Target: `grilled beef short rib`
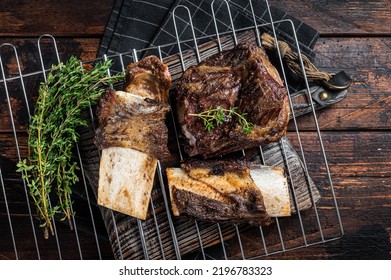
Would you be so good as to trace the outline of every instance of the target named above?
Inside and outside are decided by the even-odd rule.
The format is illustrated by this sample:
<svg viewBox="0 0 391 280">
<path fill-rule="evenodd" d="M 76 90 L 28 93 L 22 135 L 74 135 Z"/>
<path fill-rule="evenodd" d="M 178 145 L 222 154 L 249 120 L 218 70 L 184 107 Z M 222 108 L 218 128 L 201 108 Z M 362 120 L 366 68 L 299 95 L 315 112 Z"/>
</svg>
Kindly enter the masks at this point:
<svg viewBox="0 0 391 280">
<path fill-rule="evenodd" d="M 170 109 L 168 102 L 168 91 L 171 84 L 171 77 L 166 65 L 161 62 L 156 56 L 149 56 L 136 63 L 129 64 L 126 71 L 126 83 L 123 91 L 108 90 L 101 98 L 97 109 L 97 113 L 99 121 L 99 126 L 96 131 L 95 144 L 100 149 L 115 147 L 132 148 L 145 153 L 158 159 L 166 157 L 170 154 L 167 147 L 168 137 L 168 132 L 165 122 L 166 116 Z"/>
<path fill-rule="evenodd" d="M 189 156 L 200 156 L 207 158 L 220 155 L 277 141 L 285 135 L 290 113 L 287 91 L 276 69 L 270 62 L 264 49 L 253 43 L 246 42 L 238 45 L 233 49 L 216 54 L 206 59 L 196 66 L 192 66 L 187 69 L 178 82 L 177 87 L 177 106 L 178 118 L 185 141 L 185 150 Z M 254 124 L 251 134 L 245 134 L 236 117 L 226 118 L 224 122 L 210 131 L 206 130 L 202 120 L 193 114 L 198 114 L 218 107 L 229 110 L 237 106 L 237 112 L 245 116 L 248 121 Z"/>
<path fill-rule="evenodd" d="M 171 201 L 172 211 L 175 216 L 183 215 L 187 215 L 198 220 L 214 222 L 229 222 L 240 224 L 247 223 L 255 225 L 270 225 L 271 219 L 266 210 L 262 193 L 259 188 L 250 176 L 250 169 L 245 162 L 228 160 L 213 160 L 203 161 L 191 160 L 193 161 L 181 163 L 181 168 L 166 168 Z"/>
<path fill-rule="evenodd" d="M 96 130 L 94 142 L 101 152 L 99 168 L 98 195 L 98 204 L 119 212 L 141 219 L 147 218 L 157 164 L 157 160 L 170 155 L 167 146 L 168 130 L 165 124 L 165 118 L 170 109 L 168 103 L 168 90 L 171 84 L 171 77 L 167 66 L 155 56 L 149 56 L 127 66 L 126 72 L 126 83 L 123 91 L 109 90 L 101 96 L 97 111 L 99 126 Z"/>
</svg>

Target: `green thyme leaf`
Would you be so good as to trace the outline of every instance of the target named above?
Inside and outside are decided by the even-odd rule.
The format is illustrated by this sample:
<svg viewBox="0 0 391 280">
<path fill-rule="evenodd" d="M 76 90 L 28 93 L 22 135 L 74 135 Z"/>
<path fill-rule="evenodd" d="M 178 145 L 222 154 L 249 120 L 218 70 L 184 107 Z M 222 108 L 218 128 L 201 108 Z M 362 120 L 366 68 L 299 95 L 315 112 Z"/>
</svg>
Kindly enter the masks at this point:
<svg viewBox="0 0 391 280">
<path fill-rule="evenodd" d="M 220 125 L 224 122 L 233 117 L 235 117 L 238 123 L 242 128 L 243 133 L 247 134 L 251 134 L 254 126 L 254 124 L 246 120 L 245 116 L 247 115 L 246 113 L 240 114 L 237 111 L 237 107 L 233 107 L 230 109 L 226 109 L 219 107 L 214 109 L 210 108 L 210 109 L 197 114 L 189 114 L 190 116 L 194 116 L 199 118 L 202 120 L 206 130 L 209 132 L 215 128 L 215 127 Z"/>
<path fill-rule="evenodd" d="M 68 62 L 53 65 L 47 76 L 47 81 L 40 85 L 38 98 L 33 115 L 30 120 L 28 132 L 28 157 L 17 164 L 17 171 L 22 173 L 22 177 L 25 181 L 29 189 L 29 193 L 36 207 L 37 216 L 40 221 L 40 226 L 44 228 L 45 237 L 48 237 L 48 233 L 54 234 L 52 220 L 56 214 L 61 214 L 68 219 L 71 226 L 71 208 L 72 202 L 70 196 L 72 192 L 72 186 L 79 180 L 76 172 L 79 168 L 73 157 L 73 149 L 79 138 L 76 129 L 81 126 L 86 126 L 87 122 L 82 116 L 83 111 L 90 105 L 96 104 L 100 96 L 105 90 L 104 86 L 107 87 L 124 78 L 122 74 L 108 76 L 108 70 L 112 64 L 110 60 L 96 64 L 92 71 L 86 71 L 79 60 L 75 57 L 71 57 Z M 54 206 L 50 200 L 50 196 L 56 196 Z"/>
</svg>

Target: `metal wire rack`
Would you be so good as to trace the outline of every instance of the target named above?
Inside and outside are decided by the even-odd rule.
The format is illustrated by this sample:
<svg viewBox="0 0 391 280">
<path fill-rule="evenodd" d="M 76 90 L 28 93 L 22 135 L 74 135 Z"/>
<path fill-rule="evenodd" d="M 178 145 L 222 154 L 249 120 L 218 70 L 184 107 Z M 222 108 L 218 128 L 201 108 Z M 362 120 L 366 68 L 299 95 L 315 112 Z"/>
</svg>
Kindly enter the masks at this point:
<svg viewBox="0 0 391 280">
<path fill-rule="evenodd" d="M 156 176 L 157 180 L 150 203 L 151 218 L 146 221 L 133 219 L 116 212 L 97 206 L 94 194 L 90 187 L 95 182 L 88 174 L 89 170 L 83 157 L 85 147 L 78 145 L 75 152 L 81 168 L 80 177 L 81 186 L 76 194 L 84 208 L 84 217 L 74 215 L 73 220 L 74 228 L 72 232 L 57 219 L 53 220 L 55 235 L 49 240 L 44 240 L 34 215 L 26 184 L 15 172 L 15 164 L 25 156 L 27 151 L 25 130 L 28 125 L 19 120 L 25 116 L 30 117 L 33 111 L 33 101 L 37 86 L 45 77 L 52 63 L 60 63 L 60 57 L 55 38 L 50 35 L 42 35 L 37 42 L 38 58 L 36 70 L 27 72 L 14 45 L 6 43 L 0 46 L 0 62 L 1 70 L 0 93 L 5 95 L 6 104 L 2 104 L 3 110 L 8 110 L 10 131 L 13 135 L 13 143 L 5 143 L 0 150 L 0 155 L 9 153 L 15 155 L 9 162 L 2 159 L 0 169 L 0 209 L 1 221 L 0 230 L 2 238 L 0 252 L 4 257 L 19 259 L 43 259 L 48 257 L 45 253 L 46 248 L 56 248 L 58 258 L 94 258 L 99 259 L 111 257 L 102 255 L 102 244 L 109 239 L 115 258 L 154 259 L 254 259 L 336 240 L 343 235 L 343 228 L 328 164 L 315 111 L 316 105 L 309 94 L 310 90 L 309 82 L 304 75 L 305 90 L 296 93 L 287 77 L 287 71 L 278 48 L 278 66 L 281 70 L 281 76 L 287 86 L 290 99 L 293 132 L 289 133 L 288 138 L 293 142 L 302 163 L 305 178 L 313 178 L 323 198 L 306 211 L 299 211 L 288 218 L 275 218 L 273 225 L 267 227 L 249 228 L 228 224 L 215 224 L 179 219 L 171 215 L 164 168 L 164 164 L 159 161 Z M 172 43 L 140 50 L 133 49 L 127 53 L 115 54 L 91 61 L 82 62 L 87 64 L 109 59 L 114 61 L 113 72 L 124 70 L 127 64 L 135 61 L 148 54 L 155 54 L 168 64 L 174 81 L 191 65 L 200 62 L 207 56 L 237 44 L 251 33 L 252 39 L 261 45 L 260 32 L 267 30 L 277 41 L 279 34 L 277 26 L 283 25 L 290 30 L 290 36 L 294 39 L 293 46 L 298 52 L 302 71 L 305 72 L 294 23 L 290 20 L 273 21 L 269 5 L 263 13 L 268 15 L 269 21 L 260 23 L 250 0 L 249 4 L 253 25 L 247 28 L 235 29 L 229 3 L 224 0 L 220 2 L 219 9 L 227 8 L 229 16 L 229 29 L 222 32 L 218 30 L 222 21 L 216 16 L 214 0 L 211 6 L 215 28 L 215 34 L 196 38 L 190 10 L 181 4 L 174 9 L 173 20 L 177 41 Z M 298 99 L 313 117 L 314 131 L 311 140 L 317 148 L 318 160 L 315 170 L 311 170 L 311 164 L 307 160 L 306 146 L 296 118 L 301 112 L 296 105 Z M 173 140 L 176 144 L 179 162 L 186 156 L 182 153 L 174 113 L 171 114 Z M 284 139 L 278 143 L 285 168 L 290 176 L 292 171 L 287 156 L 288 140 Z M 1 54 L 6 51 L 12 54 L 17 69 L 8 69 Z M 297 205 L 297 198 L 294 189 L 294 181 L 289 176 L 293 200 Z M 102 222 L 99 211 L 100 209 L 108 235 L 98 229 Z M 192 36 L 186 39 L 181 38 L 186 28 L 190 28 Z M 30 253 L 21 255 L 21 246 L 28 246 Z M 178 49 L 177 55 L 171 56 L 164 55 L 174 48 Z M 86 235 L 91 238 L 88 246 L 80 240 Z M 313 193 L 308 182 L 308 188 L 311 200 L 315 202 Z M 95 123 L 93 108 L 90 108 L 91 123 Z M 185 13 L 185 18 L 177 16 L 179 10 Z M 259 147 L 259 155 L 263 159 L 263 148 Z M 24 109 L 16 109 L 16 105 Z M 203 47 L 209 43 L 208 48 Z"/>
</svg>

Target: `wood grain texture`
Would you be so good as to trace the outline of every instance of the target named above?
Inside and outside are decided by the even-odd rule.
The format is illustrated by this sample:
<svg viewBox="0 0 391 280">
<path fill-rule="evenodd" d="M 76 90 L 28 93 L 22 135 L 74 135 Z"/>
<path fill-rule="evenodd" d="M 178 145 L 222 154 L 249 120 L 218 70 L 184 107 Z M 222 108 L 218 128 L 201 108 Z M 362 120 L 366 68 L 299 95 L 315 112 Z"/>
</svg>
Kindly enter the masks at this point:
<svg viewBox="0 0 391 280">
<path fill-rule="evenodd" d="M 9 0 L 5 0 L 0 2 L 0 25 L 2 28 L 0 32 L 0 36 L 16 37 L 25 36 L 29 37 L 34 36 L 39 36 L 43 34 L 51 34 L 55 36 L 91 36 L 100 37 L 103 32 L 109 18 L 114 1 L 107 1 L 103 0 L 93 1 L 82 1 L 72 0 L 64 2 L 64 1 L 35 0 L 29 1 L 24 0 L 20 1 Z"/>
<path fill-rule="evenodd" d="M 337 244 L 343 243 L 344 249 L 347 245 L 344 240 L 349 239 L 353 250 L 362 250 L 363 246 L 360 241 L 368 239 L 373 235 L 381 234 L 379 242 L 384 242 L 384 237 L 391 222 L 389 214 L 391 210 L 391 167 L 388 156 L 391 151 L 390 134 L 386 132 L 346 132 L 342 134 L 330 131 L 322 133 L 325 148 L 341 216 L 346 233 L 343 240 L 325 244 L 321 246 L 322 254 L 316 248 L 311 255 L 300 255 L 301 250 L 284 253 L 283 256 L 278 255 L 269 258 L 326 258 L 351 257 L 352 252 L 341 251 Z M 325 220 L 324 225 L 335 224 L 335 208 L 328 181 L 323 158 L 319 156 L 320 152 L 319 143 L 314 132 L 304 132 L 300 134 L 304 149 L 304 154 L 311 177 L 320 188 L 322 195 L 322 199 L 318 206 L 319 215 Z M 246 257 L 251 257 L 263 254 L 259 232 L 255 231 L 241 232 L 241 239 L 246 249 Z M 26 216 L 26 210 L 17 205 L 23 205 L 23 196 L 19 191 L 15 190 L 8 193 L 11 199 L 15 199 L 9 204 L 15 216 L 19 214 Z M 280 223 L 285 239 L 290 240 L 290 246 L 302 245 L 302 238 L 298 237 L 291 239 L 289 227 L 297 230 L 297 223 L 285 220 Z M 240 258 L 240 248 L 236 237 L 230 243 L 230 253 L 232 258 Z M 14 164 L 14 159 L 3 172 L 4 177 L 12 179 L 17 177 L 14 172 L 14 168 L 9 167 Z M 316 232 L 316 227 L 309 221 L 305 228 L 310 231 L 307 235 L 308 240 L 319 238 L 316 233 L 311 233 L 310 229 Z M 377 248 L 377 254 L 366 251 L 367 257 L 384 256 L 384 252 L 388 247 Z M 325 227 L 324 231 L 326 236 L 338 233 L 338 228 Z M 280 249 L 277 245 L 271 246 L 275 240 L 271 239 L 268 248 L 269 252 Z M 276 236 L 276 228 L 267 229 L 271 236 Z M 295 135 L 289 134 L 289 139 L 297 145 Z M 4 209 L 4 202 L 0 202 L 0 209 Z M 7 150 L 14 150 L 11 144 Z M 3 155 L 8 153 L 3 150 Z M 295 215 L 291 220 L 296 220 Z M 220 246 L 216 245 L 212 250 Z M 365 254 L 359 257 L 365 258 Z M 12 158 L 7 154 L 7 158 Z M 334 253 L 330 255 L 329 251 Z"/>
<path fill-rule="evenodd" d="M 367 35 L 376 36 L 376 34 L 391 34 L 391 2 L 386 0 L 364 1 L 357 0 L 353 1 L 325 0 L 301 0 L 297 1 L 281 0 L 270 0 L 269 3 L 285 11 L 289 14 L 305 22 L 320 32 L 322 36 L 335 36 L 346 35 L 351 36 L 367 34 Z"/>
<path fill-rule="evenodd" d="M 316 65 L 321 69 L 331 72 L 345 70 L 353 79 L 347 98 L 333 106 L 316 111 L 345 233 L 340 240 L 265 257 L 272 259 L 391 259 L 391 160 L 391 124 L 391 89 L 391 2 L 387 0 L 359 1 L 315 0 L 269 0 L 271 4 L 302 20 L 319 31 L 321 36 L 316 45 Z M 0 1 L 0 44 L 10 42 L 17 46 L 23 74 L 41 71 L 36 43 L 37 37 L 45 33 L 56 35 L 61 60 L 75 54 L 83 60 L 94 59 L 114 1 L 48 1 Z M 0 90 L 0 160 L 2 176 L 6 187 L 7 198 L 0 192 L 0 235 L 5 242 L 0 242 L 0 259 L 15 259 L 6 210 L 8 204 L 16 231 L 16 242 L 21 258 L 32 259 L 36 258 L 23 185 L 14 170 L 18 157 L 11 125 L 5 91 L 3 86 Z M 319 208 L 326 235 L 338 235 L 338 228 L 328 226 L 336 223 L 334 202 L 327 176 L 326 169 L 314 128 L 313 116 L 302 116 L 297 119 L 306 162 L 311 176 L 323 193 Z M 84 203 L 76 198 L 77 218 L 80 223 L 78 234 L 81 241 L 83 258 L 99 258 L 94 237 L 91 233 L 91 222 L 89 210 Z M 26 136 L 23 132 L 27 124 L 27 115 L 24 109 L 23 93 L 20 81 L 7 82 L 9 88 L 17 91 L 16 97 L 10 100 L 13 107 L 17 112 L 14 117 L 21 154 L 27 154 Z M 246 249 L 246 257 L 266 254 L 259 240 L 259 229 L 241 233 L 241 244 L 234 237 L 229 243 L 229 258 L 242 259 L 240 244 Z M 67 224 L 59 224 L 61 243 L 70 245 L 61 247 L 63 258 L 80 258 L 73 230 L 69 232 Z M 102 258 L 113 258 L 112 252 L 99 211 L 93 206 L 93 214 L 96 219 Z M 293 239 L 288 245 L 293 246 L 303 244 L 303 238 L 290 233 L 290 227 L 297 228 L 297 217 L 280 221 L 285 240 Z M 18 75 L 15 57 L 11 48 L 2 46 L 1 51 L 7 77 Z M 58 250 L 53 238 L 49 242 L 39 239 L 39 243 L 44 259 L 59 259 Z M 281 250 L 274 226 L 268 230 L 269 250 Z M 30 91 L 29 100 L 34 101 L 39 80 L 29 77 L 25 77 L 26 87 Z M 308 222 L 308 240 L 317 240 L 316 226 Z M 300 152 L 297 136 L 291 123 L 288 136 Z M 49 54 L 45 63 L 46 68 L 55 61 L 50 54 L 52 47 L 48 44 L 43 47 Z M 221 244 L 210 248 L 209 253 L 221 251 Z M 83 193 L 82 181 L 74 190 Z M 314 212 L 309 212 L 304 218 L 311 218 Z"/>
<path fill-rule="evenodd" d="M 390 128 L 391 112 L 391 90 L 390 86 L 391 74 L 391 37 L 374 38 L 362 37 L 357 38 L 320 38 L 315 47 L 317 55 L 315 62 L 318 68 L 330 73 L 334 73 L 343 70 L 351 77 L 353 81 L 348 91 L 348 97 L 344 100 L 331 106 L 331 107 L 320 111 L 317 115 L 321 130 L 335 130 L 382 129 L 387 130 Z M 313 126 L 313 120 L 312 116 L 304 116 L 300 123 L 300 128 L 304 130 L 309 129 Z"/>
<path fill-rule="evenodd" d="M 335 193 L 345 233 L 341 239 L 311 248 L 301 249 L 266 257 L 272 259 L 390 259 L 391 245 L 390 241 L 391 209 L 391 167 L 389 157 L 391 147 L 390 142 L 391 136 L 390 132 L 346 132 L 342 133 L 329 131 L 322 134 L 333 183 Z M 327 180 L 323 159 L 319 154 L 319 144 L 315 140 L 316 136 L 313 132 L 301 133 L 302 141 L 305 145 L 305 156 L 310 174 L 321 191 L 322 197 L 318 207 L 320 217 L 330 219 L 335 216 L 332 196 Z M 246 257 L 253 257 L 264 253 L 263 244 L 260 243 L 259 232 L 250 231 L 241 234 L 244 245 L 255 249 Z M 239 243 L 234 240 L 230 244 L 232 248 L 232 258 L 242 258 Z M 338 229 L 325 227 L 323 231 L 327 237 L 338 231 Z M 300 236 L 292 240 L 293 246 L 303 245 L 303 241 Z M 269 246 L 269 252 L 282 249 L 279 245 Z M 296 227 L 282 220 L 281 227 L 292 226 L 292 232 Z M 316 238 L 316 230 L 314 234 L 309 231 L 307 235 L 307 239 Z M 314 226 L 308 223 L 306 231 Z M 287 137 L 294 142 L 294 138 L 291 134 Z"/>
<path fill-rule="evenodd" d="M 66 5 L 60 1 L 39 0 L 29 1 L 19 1 L 7 0 L 0 3 L 0 24 L 2 28 L 0 36 L 30 36 L 48 33 L 58 36 L 100 36 L 103 32 L 111 11 L 114 1 L 106 1 L 102 0 L 96 1 L 67 1 Z M 270 0 L 269 3 L 300 19 L 316 29 L 323 35 L 354 34 L 391 34 L 391 3 L 386 0 L 369 1 L 307 0 L 292 1 L 288 0 Z"/>
<path fill-rule="evenodd" d="M 391 38 L 387 37 L 377 38 L 360 37 L 356 38 L 320 38 L 315 47 L 317 55 L 315 64 L 322 70 L 332 73 L 342 70 L 346 71 L 353 80 L 346 99 L 332 106 L 332 110 L 327 109 L 318 111 L 317 115 L 320 127 L 324 130 L 389 129 L 391 117 L 390 103 L 391 99 L 391 89 L 390 85 L 391 75 Z M 59 47 L 60 58 L 64 60 L 71 55 L 75 55 L 84 60 L 95 59 L 99 43 L 99 39 L 79 38 L 60 38 L 56 40 Z M 9 41 L 17 47 L 23 75 L 41 70 L 36 43 L 37 38 L 32 39 L 16 39 Z M 2 52 L 3 62 L 7 70 L 6 77 L 18 76 L 13 49 L 3 47 Z M 4 92 L 0 92 L 0 131 L 9 131 L 11 128 L 8 110 Z M 20 79 L 8 85 L 18 88 L 18 98 L 12 100 L 16 110 L 24 104 Z M 310 130 L 314 128 L 313 117 L 309 115 L 300 117 L 299 130 Z M 26 91 L 37 86 L 37 81 L 26 78 Z M 49 41 L 44 44 L 46 57 L 50 57 L 52 46 Z M 21 114 L 20 126 L 23 129 L 26 122 Z M 51 64 L 45 60 L 47 67 Z M 291 125 L 289 129 L 295 129 Z"/>
</svg>

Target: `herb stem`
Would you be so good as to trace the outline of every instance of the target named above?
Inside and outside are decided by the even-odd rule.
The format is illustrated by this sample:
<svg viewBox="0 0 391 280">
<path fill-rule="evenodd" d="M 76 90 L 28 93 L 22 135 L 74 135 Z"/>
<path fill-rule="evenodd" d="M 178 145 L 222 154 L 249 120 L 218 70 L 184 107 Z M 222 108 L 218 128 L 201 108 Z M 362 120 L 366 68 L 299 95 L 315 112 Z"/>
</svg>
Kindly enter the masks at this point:
<svg viewBox="0 0 391 280">
<path fill-rule="evenodd" d="M 55 215 L 60 213 L 64 215 L 63 219 L 68 219 L 71 228 L 73 228 L 72 221 L 71 201 L 72 187 L 78 180 L 76 172 L 78 168 L 77 163 L 73 161 L 73 148 L 77 143 L 79 136 L 76 130 L 79 126 L 87 126 L 87 121 L 83 119 L 82 112 L 90 105 L 94 105 L 104 91 L 103 87 L 123 79 L 123 74 L 108 76 L 107 72 L 111 64 L 110 60 L 101 63 L 97 63 L 91 71 L 86 72 L 77 57 L 71 57 L 67 63 L 61 63 L 52 67 L 45 82 L 41 84 L 34 114 L 30 119 L 28 134 L 28 152 L 27 159 L 21 160 L 17 165 L 18 169 L 29 188 L 29 192 L 35 204 L 37 215 L 44 233 L 45 238 L 54 233 L 52 221 Z M 54 187 L 58 191 L 52 192 Z"/>
<path fill-rule="evenodd" d="M 46 189 L 45 185 L 44 176 L 45 171 L 42 164 L 42 156 L 41 127 L 39 124 L 37 127 L 37 150 L 39 169 L 38 167 L 39 172 L 39 176 L 41 188 L 41 196 L 42 206 L 38 205 L 36 206 L 38 207 L 42 207 L 43 217 L 46 226 L 44 227 L 49 227 L 50 232 L 53 236 L 55 234 L 54 233 L 51 220 L 50 219 L 48 213 L 47 196 Z M 39 117 L 39 123 L 43 123 L 43 114 L 44 112 L 42 111 Z M 44 91 L 42 104 L 43 103 L 44 105 L 46 101 L 46 91 Z M 45 233 L 45 237 L 47 236 Z"/>
<path fill-rule="evenodd" d="M 224 122 L 229 120 L 233 116 L 237 117 L 238 123 L 242 128 L 243 132 L 246 134 L 251 134 L 254 125 L 250 122 L 245 119 L 246 113 L 240 114 L 237 111 L 237 107 L 232 107 L 231 109 L 227 109 L 219 107 L 215 108 L 204 111 L 200 113 L 196 114 L 191 113 L 190 116 L 194 116 L 200 118 L 203 122 L 206 129 L 209 132 L 217 126 L 222 124 Z"/>
</svg>

